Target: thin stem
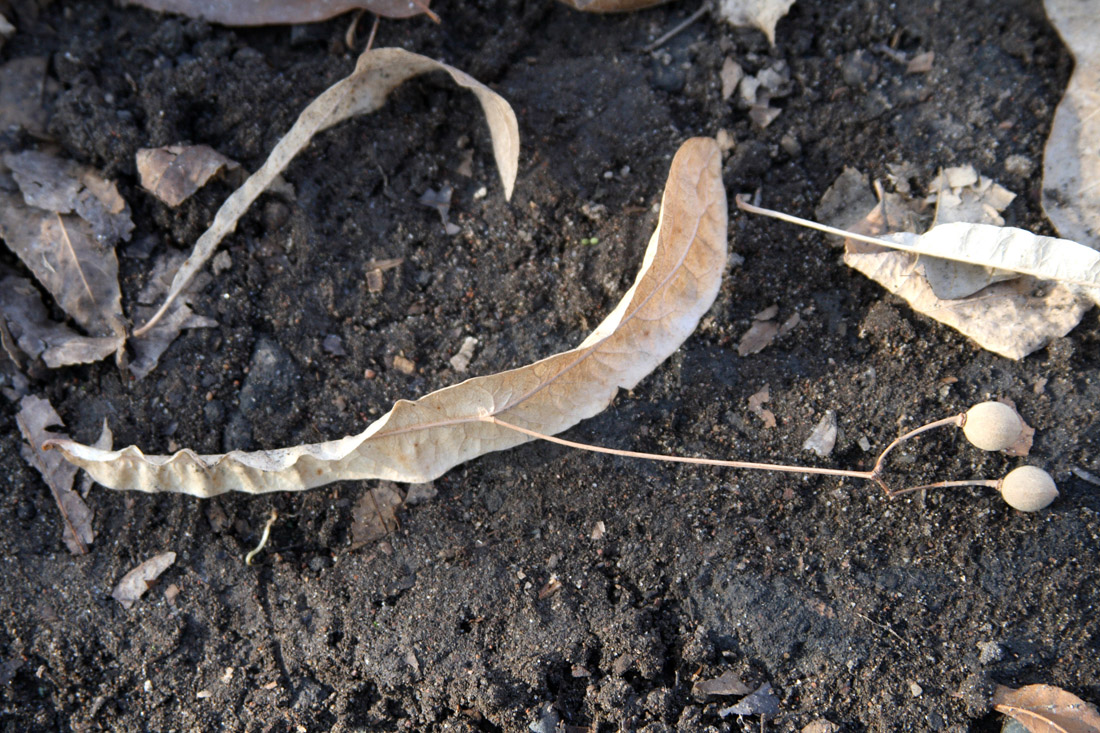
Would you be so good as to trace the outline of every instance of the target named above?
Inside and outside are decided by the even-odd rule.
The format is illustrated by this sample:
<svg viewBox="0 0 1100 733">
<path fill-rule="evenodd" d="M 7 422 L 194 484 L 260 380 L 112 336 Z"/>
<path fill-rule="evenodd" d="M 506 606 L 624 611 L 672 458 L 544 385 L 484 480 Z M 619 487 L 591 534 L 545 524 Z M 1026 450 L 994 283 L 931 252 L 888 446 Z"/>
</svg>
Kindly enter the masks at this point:
<svg viewBox="0 0 1100 733">
<path fill-rule="evenodd" d="M 984 479 L 974 479 L 970 480 L 944 481 L 888 492 L 888 495 L 892 497 L 924 490 L 938 488 L 945 488 L 965 486 L 978 486 L 996 488 L 1000 485 L 1000 480 Z"/>
<path fill-rule="evenodd" d="M 774 210 L 756 206 L 747 202 L 742 194 L 734 197 L 738 208 L 748 212 L 766 216 L 844 238 L 851 239 L 892 249 L 899 249 L 898 243 L 829 226 Z"/>
<path fill-rule="evenodd" d="M 643 52 L 649 53 L 654 51 L 662 46 L 697 20 L 707 11 L 707 5 L 705 4 L 694 12 L 686 19 L 675 27 L 648 45 L 643 48 Z"/>
<path fill-rule="evenodd" d="M 545 441 L 576 449 L 625 457 L 671 462 L 745 469 L 838 476 L 877 481 L 881 484 L 877 475 L 872 471 L 860 471 L 775 464 L 663 455 L 609 448 L 571 441 L 547 435 L 512 424 L 490 415 L 484 415 L 481 420 Z"/>
<path fill-rule="evenodd" d="M 871 472 L 873 475 L 877 476 L 881 474 L 883 464 L 887 455 L 899 444 L 917 435 L 930 430 L 948 425 L 962 426 L 965 417 L 965 413 L 929 423 L 910 431 L 897 438 L 886 447 L 879 456 Z"/>
</svg>

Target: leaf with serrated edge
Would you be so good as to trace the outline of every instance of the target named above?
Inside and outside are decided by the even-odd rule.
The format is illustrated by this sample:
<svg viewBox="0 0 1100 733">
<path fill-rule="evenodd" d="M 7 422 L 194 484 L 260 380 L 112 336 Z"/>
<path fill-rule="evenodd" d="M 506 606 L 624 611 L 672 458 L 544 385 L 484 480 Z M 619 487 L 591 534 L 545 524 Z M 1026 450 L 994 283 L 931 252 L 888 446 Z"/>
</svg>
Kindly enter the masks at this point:
<svg viewBox="0 0 1100 733">
<path fill-rule="evenodd" d="M 576 348 L 517 369 L 477 378 L 432 393 L 415 402 L 402 400 L 363 433 L 328 442 L 267 451 L 204 455 L 184 450 L 170 456 L 145 456 L 134 446 L 117 451 L 102 451 L 64 439 L 50 444 L 106 487 L 154 492 L 169 491 L 207 497 L 233 490 L 255 493 L 314 488 L 334 481 L 375 478 L 418 483 L 432 480 L 458 464 L 489 452 L 513 447 L 531 439 L 482 419 L 489 415 L 544 434 L 555 434 L 603 411 L 620 388 L 632 388 L 681 345 L 716 298 L 726 259 L 727 204 L 721 177 L 719 148 L 709 137 L 686 141 L 674 158 L 664 192 L 660 218 L 635 282 L 611 314 Z"/>
<path fill-rule="evenodd" d="M 995 689 L 992 702 L 996 710 L 1015 719 L 1032 733 L 1100 733 L 1100 714 L 1095 706 L 1058 687 L 1044 684 L 1035 684 L 1016 689 L 998 685 Z"/>
<path fill-rule="evenodd" d="M 301 114 L 289 132 L 279 140 L 263 165 L 226 199 L 209 228 L 201 235 L 192 252 L 176 274 L 164 303 L 146 324 L 134 331 L 135 335 L 141 335 L 160 319 L 214 252 L 221 240 L 235 229 L 237 221 L 298 153 L 307 146 L 314 135 L 352 116 L 374 112 L 383 105 L 388 94 L 409 78 L 433 71 L 446 71 L 457 84 L 473 92 L 481 104 L 489 125 L 495 159 L 503 184 L 506 199 L 510 199 L 518 170 L 519 138 L 517 118 L 508 102 L 480 82 L 462 71 L 424 56 L 396 48 L 366 50 L 359 58 L 354 72 L 319 95 Z"/>
</svg>

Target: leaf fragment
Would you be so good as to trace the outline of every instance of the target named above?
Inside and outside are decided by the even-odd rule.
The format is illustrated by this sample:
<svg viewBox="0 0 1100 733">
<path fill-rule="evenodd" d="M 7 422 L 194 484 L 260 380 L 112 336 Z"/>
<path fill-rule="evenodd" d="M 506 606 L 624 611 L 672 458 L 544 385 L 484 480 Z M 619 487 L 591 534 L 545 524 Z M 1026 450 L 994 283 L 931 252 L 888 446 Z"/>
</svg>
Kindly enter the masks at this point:
<svg viewBox="0 0 1100 733">
<path fill-rule="evenodd" d="M 775 31 L 778 21 L 785 16 L 796 0 L 719 0 L 718 10 L 719 16 L 732 25 L 740 27 L 748 26 L 755 27 L 763 32 L 771 45 L 775 46 Z"/>
<path fill-rule="evenodd" d="M 353 508 L 352 537 L 352 550 L 381 539 L 397 530 L 399 525 L 395 514 L 404 503 L 403 492 L 392 482 L 382 482 L 382 484 L 365 492 Z"/>
<path fill-rule="evenodd" d="M 63 422 L 48 400 L 28 394 L 20 402 L 20 410 L 16 417 L 17 424 L 26 442 L 21 448 L 24 459 L 40 473 L 50 489 L 61 514 L 64 526 L 62 536 L 64 543 L 72 554 L 86 554 L 95 537 L 92 525 L 93 512 L 72 488 L 76 473 L 75 467 L 51 453 L 44 452 L 42 446 L 47 440 L 61 438 L 62 434 L 46 430 L 51 425 L 62 426 Z"/>
<path fill-rule="evenodd" d="M 429 0 L 325 0 L 321 2 L 314 0 L 125 0 L 125 4 L 137 5 L 158 12 L 168 12 L 230 26 L 247 26 L 312 23 L 322 21 L 352 10 L 363 9 L 380 16 L 394 18 L 406 18 L 428 12 Z"/>
<path fill-rule="evenodd" d="M 96 362 L 117 351 L 124 344 L 121 336 L 94 337 L 84 336 L 65 325 L 50 320 L 37 290 L 29 280 L 15 275 L 8 275 L 0 278 L 0 313 L 18 349 L 33 359 L 41 358 L 50 369 L 68 365 Z"/>
<path fill-rule="evenodd" d="M 112 592 L 112 596 L 127 609 L 132 607 L 154 583 L 154 581 L 176 561 L 176 552 L 168 551 L 154 556 L 144 561 L 124 575 Z"/>
<path fill-rule="evenodd" d="M 1049 19 L 1074 57 L 1075 66 L 1062 99 L 1056 110 L 1044 152 L 1042 204 L 1044 211 L 1061 236 L 1078 241 L 1094 249 L 1100 249 L 1100 150 L 1100 58 L 1100 15 L 1093 3 L 1080 0 L 1045 0 L 1044 5 Z"/>
<path fill-rule="evenodd" d="M 518 169 L 519 143 L 518 121 L 509 103 L 480 82 L 460 70 L 427 57 L 397 48 L 366 50 L 359 58 L 353 73 L 327 89 L 305 108 L 289 132 L 278 141 L 263 165 L 244 182 L 220 207 L 213 222 L 196 243 L 191 254 L 178 271 L 162 306 L 147 323 L 133 332 L 139 336 L 165 315 L 172 301 L 178 297 L 211 256 L 223 238 L 234 230 L 239 219 L 260 194 L 269 187 L 297 154 L 308 145 L 314 135 L 355 115 L 374 112 L 384 104 L 388 94 L 409 78 L 433 71 L 446 71 L 457 84 L 472 91 L 480 102 L 489 125 L 494 153 L 503 184 L 506 199 L 510 199 Z"/>
<path fill-rule="evenodd" d="M 698 681 L 693 685 L 692 694 L 697 698 L 704 699 L 711 696 L 738 696 L 747 695 L 753 692 L 753 688 L 746 685 L 736 673 L 731 670 L 728 670 L 716 678 Z"/>
<path fill-rule="evenodd" d="M 764 683 L 755 691 L 734 705 L 725 708 L 718 711 L 719 716 L 724 718 L 730 715 L 749 716 L 757 715 L 764 716 L 778 715 L 780 709 L 779 702 L 772 691 L 771 683 Z"/>
<path fill-rule="evenodd" d="M 514 447 L 532 439 L 488 421 L 492 416 L 550 436 L 604 410 L 620 388 L 632 388 L 680 346 L 715 300 L 726 260 L 726 200 L 720 171 L 721 154 L 714 139 L 697 138 L 686 141 L 674 157 L 662 201 L 660 217 L 634 284 L 613 311 L 578 347 L 520 368 L 474 379 L 437 391 L 414 402 L 402 400 L 361 434 L 327 442 L 269 451 L 202 456 L 186 449 L 170 456 L 146 456 L 134 445 L 118 451 L 102 451 L 64 439 L 51 444 L 106 487 L 154 492 L 173 491 L 207 497 L 233 490 L 255 493 L 308 489 L 339 480 L 372 478 L 417 483 L 433 480 L 454 466 L 488 452 Z"/>
<path fill-rule="evenodd" d="M 1044 684 L 1035 684 L 1016 689 L 998 685 L 995 689 L 992 700 L 995 710 L 1011 717 L 1026 727 L 1030 733 L 1100 733 L 1100 714 L 1095 706 L 1060 688 Z"/>
<path fill-rule="evenodd" d="M 135 160 L 142 187 L 173 209 L 191 196 L 221 170 L 239 168 L 239 164 L 206 145 L 171 145 L 158 148 L 144 148 L 137 151 Z"/>
<path fill-rule="evenodd" d="M 45 100 L 48 84 L 47 78 L 48 58 L 44 56 L 14 58 L 0 66 L 0 131 L 5 131 L 11 128 L 21 128 L 38 138 L 46 138 L 49 118 L 46 108 Z"/>
</svg>

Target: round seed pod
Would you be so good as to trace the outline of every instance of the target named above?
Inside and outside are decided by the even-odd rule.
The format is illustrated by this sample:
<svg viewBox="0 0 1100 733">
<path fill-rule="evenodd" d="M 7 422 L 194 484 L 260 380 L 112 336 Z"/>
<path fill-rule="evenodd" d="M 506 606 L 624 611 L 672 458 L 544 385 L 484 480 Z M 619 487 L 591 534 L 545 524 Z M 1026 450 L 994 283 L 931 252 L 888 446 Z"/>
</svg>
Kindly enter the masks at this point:
<svg viewBox="0 0 1100 733">
<path fill-rule="evenodd" d="M 985 451 L 1002 451 L 1014 445 L 1022 433 L 1022 420 L 1013 408 L 1001 402 L 988 401 L 976 404 L 967 411 L 963 427 L 964 436 L 975 446 Z"/>
<path fill-rule="evenodd" d="M 1046 471 L 1033 466 L 1021 466 L 1008 473 L 1001 481 L 998 487 L 1004 500 L 1012 507 L 1023 512 L 1034 512 L 1049 506 L 1059 495 L 1054 480 Z"/>
</svg>

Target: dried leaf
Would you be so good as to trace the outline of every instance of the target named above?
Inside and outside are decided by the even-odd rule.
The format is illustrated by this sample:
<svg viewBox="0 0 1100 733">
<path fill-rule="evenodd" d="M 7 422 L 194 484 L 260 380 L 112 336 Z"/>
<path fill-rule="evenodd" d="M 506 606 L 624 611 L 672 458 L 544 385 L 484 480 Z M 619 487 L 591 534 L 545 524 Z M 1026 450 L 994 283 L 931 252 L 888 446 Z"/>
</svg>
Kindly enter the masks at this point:
<svg viewBox="0 0 1100 733">
<path fill-rule="evenodd" d="M 577 10 L 595 13 L 606 13 L 627 12 L 639 10 L 665 3 L 671 0 L 559 0 L 565 4 Z"/>
<path fill-rule="evenodd" d="M 50 320 L 36 288 L 29 280 L 13 275 L 9 275 L 0 279 L 0 312 L 10 333 L 19 349 L 33 359 L 41 358 L 49 368 L 99 361 L 121 348 L 124 340 L 122 336 L 96 337 L 83 336 L 66 326 Z"/>
<path fill-rule="evenodd" d="M 1045 0 L 1047 15 L 1074 57 L 1075 65 L 1062 100 L 1057 108 L 1045 149 L 1042 202 L 1045 213 L 1061 235 L 1100 250 L 1100 154 L 1100 94 L 1100 17 L 1094 4 L 1080 0 Z"/>
<path fill-rule="evenodd" d="M 756 27 L 764 33 L 771 45 L 775 46 L 775 29 L 779 20 L 786 15 L 795 0 L 719 0 L 718 12 L 721 17 L 732 25 L 740 27 L 747 26 Z"/>
<path fill-rule="evenodd" d="M 821 458 L 828 457 L 834 449 L 838 434 L 836 414 L 834 410 L 828 410 L 803 444 L 803 449 L 813 452 Z"/>
<path fill-rule="evenodd" d="M 517 369 L 474 379 L 432 393 L 415 402 L 401 401 L 363 433 L 338 440 L 269 451 L 202 456 L 186 449 L 171 456 L 145 456 L 134 446 L 117 451 L 101 451 L 67 440 L 52 444 L 104 486 L 153 492 L 174 491 L 206 497 L 232 490 L 259 492 L 307 489 L 339 480 L 374 478 L 406 482 L 428 482 L 458 464 L 490 451 L 505 450 L 531 439 L 487 420 L 494 417 L 545 434 L 556 434 L 605 409 L 620 388 L 632 388 L 686 340 L 715 299 L 726 258 L 726 201 L 720 173 L 720 152 L 711 138 L 687 140 L 674 158 L 662 202 L 660 218 L 636 281 L 611 314 L 576 348 Z"/>
<path fill-rule="evenodd" d="M 766 402 L 770 401 L 770 386 L 766 384 L 763 388 L 749 397 L 748 402 L 749 411 L 759 417 L 764 423 L 765 428 L 774 428 L 777 424 L 775 416 L 773 412 L 763 407 Z"/>
<path fill-rule="evenodd" d="M 776 715 L 780 712 L 779 702 L 772 691 L 770 683 L 764 683 L 757 690 L 734 705 L 718 711 L 720 717 L 725 718 L 732 714 L 741 716 L 752 715 L 758 715 L 765 716 Z"/>
<path fill-rule="evenodd" d="M 94 237 L 101 242 L 113 245 L 119 239 L 128 241 L 134 225 L 130 217 L 130 210 L 114 183 L 103 178 L 92 168 L 36 151 L 26 151 L 14 154 L 4 154 L 3 159 L 18 184 L 27 205 L 59 214 L 75 214 L 91 225 Z"/>
<path fill-rule="evenodd" d="M 400 489 L 391 483 L 384 481 L 381 485 L 366 492 L 355 505 L 353 509 L 352 538 L 352 549 L 358 548 L 381 539 L 395 531 L 398 527 L 396 512 L 402 506 L 404 499 Z"/>
<path fill-rule="evenodd" d="M 964 333 L 984 348 L 1017 360 L 1071 331 L 1094 302 L 1100 302 L 1100 253 L 1068 240 L 1038 236 L 1020 229 L 956 222 L 935 227 L 923 235 L 902 232 L 879 238 L 880 245 L 846 239 L 844 262 L 906 300 L 916 310 Z M 889 194 L 852 230 L 871 236 L 889 227 L 908 226 L 915 218 L 915 209 L 906 198 Z M 975 170 L 945 170 L 945 183 L 976 184 L 987 192 L 996 184 L 982 184 Z M 972 293 L 962 298 L 938 298 L 936 289 L 949 294 Z M 845 214 L 830 208 L 834 218 Z M 849 193 L 836 199 L 853 199 Z"/>
<path fill-rule="evenodd" d="M 0 235 L 66 312 L 91 335 L 122 337 L 126 329 L 121 310 L 121 295 L 118 282 L 118 265 L 113 243 L 120 237 L 128 237 L 133 226 L 127 206 L 112 184 L 99 177 L 92 169 L 36 152 L 25 152 L 2 156 L 22 191 L 22 196 L 0 191 Z"/>
<path fill-rule="evenodd" d="M 489 124 L 495 157 L 502 180 L 506 198 L 510 198 L 518 169 L 519 141 L 518 125 L 514 112 L 507 101 L 466 73 L 432 59 L 397 48 L 366 50 L 359 58 L 354 72 L 325 91 L 303 111 L 291 129 L 276 145 L 263 165 L 223 203 L 211 225 L 197 241 L 191 255 L 177 273 L 164 303 L 150 321 L 134 332 L 138 336 L 164 316 L 173 300 L 179 296 L 213 253 L 223 238 L 235 229 L 236 223 L 253 202 L 275 179 L 317 133 L 355 115 L 373 112 L 380 108 L 391 91 L 411 77 L 434 71 L 446 71 L 457 84 L 472 91 L 480 101 Z"/>
<path fill-rule="evenodd" d="M 51 425 L 62 426 L 63 422 L 47 399 L 27 395 L 20 402 L 20 411 L 15 419 L 27 444 L 22 446 L 22 454 L 25 460 L 39 472 L 49 487 L 64 521 L 63 540 L 71 554 L 86 554 L 95 536 L 92 526 L 93 512 L 72 488 L 76 472 L 74 467 L 53 454 L 44 452 L 41 446 L 49 439 L 64 438 L 62 434 L 46 430 Z"/>
<path fill-rule="evenodd" d="M 998 685 L 995 689 L 992 701 L 996 710 L 1013 718 L 1026 727 L 1030 733 L 1100 733 L 1100 714 L 1094 705 L 1086 702 L 1066 691 L 1052 685 L 1037 684 L 1015 689 Z"/>
<path fill-rule="evenodd" d="M 180 298 L 172 303 L 165 316 L 150 329 L 131 338 L 130 343 L 135 353 L 135 359 L 129 364 L 130 372 L 140 381 L 155 368 L 160 358 L 183 329 L 216 327 L 217 320 L 193 313 L 191 306 L 191 296 L 207 284 L 202 276 L 193 280 Z M 140 304 L 155 304 L 167 291 L 173 275 L 177 272 L 184 258 L 178 254 L 165 254 L 154 263 L 147 283 L 137 297 Z M 149 317 L 154 308 L 139 305 L 135 310 L 136 317 Z"/>
<path fill-rule="evenodd" d="M 143 562 L 128 572 L 119 582 L 112 592 L 112 596 L 126 608 L 131 608 L 153 584 L 156 579 L 176 561 L 176 553 L 169 551 L 157 555 Z"/>
<path fill-rule="evenodd" d="M 752 326 L 742 336 L 738 345 L 738 355 L 743 356 L 758 353 L 773 342 L 779 331 L 779 324 L 771 320 L 754 320 Z"/>
<path fill-rule="evenodd" d="M 696 682 L 692 689 L 692 694 L 697 698 L 705 698 L 711 696 L 747 695 L 753 691 L 751 687 L 745 684 L 737 674 L 731 670 L 725 672 L 717 678 Z"/>
<path fill-rule="evenodd" d="M 48 57 L 43 56 L 16 58 L 0 66 L 0 132 L 15 127 L 20 127 L 38 138 L 46 138 L 49 116 L 44 105 L 44 98 L 47 86 Z"/>
<path fill-rule="evenodd" d="M 143 187 L 170 207 L 176 207 L 202 187 L 223 168 L 238 169 L 238 164 L 207 145 L 184 146 L 180 145 L 171 145 L 159 148 L 138 150 L 135 157 L 137 168 Z"/>
<path fill-rule="evenodd" d="M 741 81 L 744 77 L 744 72 L 741 66 L 730 57 L 725 57 L 720 73 L 722 99 L 727 100 L 731 97 Z"/>
<path fill-rule="evenodd" d="M 319 22 L 352 10 L 364 9 L 376 15 L 393 18 L 407 18 L 426 12 L 430 0 L 324 0 L 320 2 L 316 0 L 125 0 L 125 4 L 137 5 L 154 11 L 174 13 L 228 26 L 250 26 L 284 24 L 298 24 Z"/>
</svg>

